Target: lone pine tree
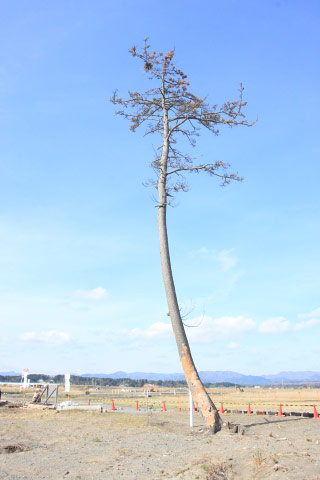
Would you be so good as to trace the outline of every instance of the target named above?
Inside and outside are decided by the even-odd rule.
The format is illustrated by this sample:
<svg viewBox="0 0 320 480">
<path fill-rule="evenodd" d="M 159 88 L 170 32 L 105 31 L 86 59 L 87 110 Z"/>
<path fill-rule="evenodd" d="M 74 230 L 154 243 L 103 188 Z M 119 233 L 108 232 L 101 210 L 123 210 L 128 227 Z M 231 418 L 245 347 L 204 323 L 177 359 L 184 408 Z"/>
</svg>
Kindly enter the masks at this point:
<svg viewBox="0 0 320 480">
<path fill-rule="evenodd" d="M 177 298 L 171 265 L 166 218 L 167 206 L 171 204 L 175 193 L 179 191 L 187 191 L 187 184 L 184 175 L 189 172 L 194 173 L 205 172 L 220 179 L 222 185 L 242 179 L 236 174 L 227 172 L 229 165 L 221 161 L 196 164 L 190 154 L 180 150 L 177 145 L 178 139 L 186 139 L 190 146 L 194 148 L 201 126 L 216 135 L 220 134 L 217 126 L 222 125 L 230 127 L 241 125 L 250 126 L 243 112 L 246 103 L 242 99 L 243 88 L 240 83 L 240 95 L 238 101 L 226 102 L 220 108 L 216 105 L 209 106 L 207 99 L 198 97 L 189 90 L 189 83 L 184 72 L 177 68 L 174 62 L 175 50 L 166 53 L 151 51 L 146 38 L 143 49 L 139 52 L 135 46 L 131 48 L 130 53 L 143 62 L 145 71 L 148 75 L 150 80 L 155 82 L 155 87 L 143 92 L 129 91 L 127 99 L 120 98 L 115 90 L 111 101 L 121 109 L 115 112 L 131 122 L 131 129 L 134 133 L 143 123 L 146 128 L 145 134 L 160 134 L 161 141 L 151 165 L 157 177 L 148 183 L 157 187 L 158 193 L 158 222 L 162 271 L 170 317 L 181 361 L 189 387 L 192 393 L 195 404 L 205 418 L 209 429 L 216 434 L 221 428 L 221 419 L 217 410 L 201 381 L 192 357 Z"/>
</svg>

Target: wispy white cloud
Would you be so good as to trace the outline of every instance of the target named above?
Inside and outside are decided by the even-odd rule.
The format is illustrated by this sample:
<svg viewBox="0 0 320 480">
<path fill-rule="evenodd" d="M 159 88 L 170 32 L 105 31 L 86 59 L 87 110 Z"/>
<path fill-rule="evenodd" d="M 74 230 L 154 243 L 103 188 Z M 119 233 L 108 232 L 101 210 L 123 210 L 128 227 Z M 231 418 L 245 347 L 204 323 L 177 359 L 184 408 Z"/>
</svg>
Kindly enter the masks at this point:
<svg viewBox="0 0 320 480">
<path fill-rule="evenodd" d="M 214 343 L 220 340 L 231 339 L 237 339 L 241 336 L 250 333 L 259 332 L 263 334 L 283 334 L 288 332 L 299 331 L 314 327 L 320 324 L 320 320 L 312 319 L 294 324 L 283 317 L 274 317 L 267 320 L 258 326 L 256 322 L 252 319 L 241 315 L 237 316 L 227 316 L 215 318 L 205 315 L 203 316 L 194 318 L 185 322 L 187 336 L 191 343 L 196 344 L 203 344 Z M 136 328 L 129 330 L 114 331 L 113 335 L 124 335 L 131 339 L 167 339 L 172 338 L 172 328 L 171 323 L 158 322 L 145 329 L 140 328 Z M 239 348 L 240 344 L 235 341 L 231 341 L 227 344 L 227 348 L 231 350 Z"/>
<path fill-rule="evenodd" d="M 148 328 L 144 330 L 139 328 L 135 328 L 131 330 L 124 331 L 129 337 L 133 339 L 140 338 L 168 338 L 172 333 L 172 327 L 170 323 L 156 322 Z"/>
<path fill-rule="evenodd" d="M 252 319 L 243 316 L 233 317 L 223 317 L 215 319 L 208 316 L 202 316 L 188 321 L 189 329 L 187 325 L 186 332 L 188 337 L 192 343 L 198 343 L 202 344 L 207 343 L 213 343 L 220 339 L 237 337 L 255 328 L 256 324 Z M 158 322 L 145 329 L 135 328 L 131 330 L 122 330 L 120 333 L 125 335 L 132 339 L 144 338 L 165 339 L 172 338 L 172 328 L 171 323 Z"/>
<path fill-rule="evenodd" d="M 260 325 L 259 328 L 260 333 L 275 334 L 281 334 L 286 333 L 292 331 L 299 331 L 314 327 L 320 324 L 320 319 L 312 319 L 305 321 L 299 322 L 294 324 L 288 320 L 283 317 L 275 317 L 267 320 Z"/>
<path fill-rule="evenodd" d="M 205 247 L 203 247 L 197 251 L 192 254 L 195 255 L 199 255 L 204 259 L 213 261 L 218 262 L 223 270 L 227 272 L 233 269 L 238 262 L 238 258 L 233 254 L 234 249 L 224 249 L 220 251 L 215 250 L 211 250 Z"/>
<path fill-rule="evenodd" d="M 193 343 L 213 343 L 221 339 L 238 337 L 238 336 L 255 329 L 256 323 L 250 318 L 242 316 L 229 316 L 217 318 L 213 318 L 209 316 L 202 316 L 188 321 L 188 325 L 197 325 L 193 328 L 187 328 L 187 335 Z"/>
<path fill-rule="evenodd" d="M 223 250 L 218 253 L 217 258 L 217 259 L 220 263 L 224 271 L 230 271 L 237 264 L 238 260 L 238 258 L 234 255 L 232 253 L 233 250 Z"/>
<path fill-rule="evenodd" d="M 57 345 L 67 343 L 71 341 L 71 337 L 68 333 L 64 332 L 58 332 L 54 330 L 44 331 L 38 333 L 34 332 L 26 332 L 21 335 L 20 339 L 25 342 L 35 342 L 51 344 Z"/>
<path fill-rule="evenodd" d="M 309 313 L 299 314 L 298 317 L 301 318 L 319 318 L 320 316 L 320 307 L 317 308 Z"/>
<path fill-rule="evenodd" d="M 266 333 L 275 334 L 284 333 L 290 331 L 292 328 L 291 322 L 280 316 L 281 317 L 277 317 L 271 318 L 265 321 L 260 325 L 259 330 L 262 333 Z"/>
<path fill-rule="evenodd" d="M 295 330 L 302 330 L 306 329 L 311 328 L 320 324 L 320 319 L 316 319 L 312 318 L 312 319 L 305 321 L 297 323 L 294 327 Z"/>
<path fill-rule="evenodd" d="M 100 301 L 108 298 L 108 293 L 106 289 L 103 287 L 99 286 L 95 288 L 90 290 L 77 290 L 74 295 L 78 298 L 80 298 L 86 300 Z"/>
</svg>

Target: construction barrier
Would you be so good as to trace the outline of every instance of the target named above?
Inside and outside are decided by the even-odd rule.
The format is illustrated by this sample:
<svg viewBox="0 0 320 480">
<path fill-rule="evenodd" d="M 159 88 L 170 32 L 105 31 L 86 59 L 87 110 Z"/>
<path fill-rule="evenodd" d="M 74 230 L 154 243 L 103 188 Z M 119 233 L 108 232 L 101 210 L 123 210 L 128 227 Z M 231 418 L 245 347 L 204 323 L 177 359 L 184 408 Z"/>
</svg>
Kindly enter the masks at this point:
<svg viewBox="0 0 320 480">
<path fill-rule="evenodd" d="M 282 408 L 282 404 L 280 404 L 278 416 L 281 417 L 283 416 Z"/>
<path fill-rule="evenodd" d="M 313 406 L 313 412 L 299 411 L 283 411 L 283 406 L 294 406 L 297 404 L 279 404 L 279 409 L 270 410 L 264 409 L 257 409 L 253 410 L 250 402 L 247 407 L 248 408 L 239 409 L 237 404 L 237 409 L 230 409 L 225 407 L 221 402 L 219 412 L 221 414 L 234 414 L 257 415 L 265 415 L 283 417 L 291 416 L 318 419 L 320 418 L 319 413 L 315 404 L 309 405 L 310 404 L 297 405 L 301 407 Z M 162 412 L 167 412 L 168 410 L 166 401 L 160 402 L 154 402 L 151 404 L 147 402 L 143 402 L 136 400 L 135 405 L 135 411 L 141 411 L 141 407 L 149 410 L 154 408 L 156 403 L 160 407 Z M 78 409 L 85 408 L 89 410 L 90 408 L 101 407 L 101 410 L 108 411 L 100 405 L 92 405 L 92 403 L 89 399 L 86 407 L 79 405 L 76 407 L 72 407 Z M 116 407 L 114 399 L 112 399 L 110 411 L 122 411 L 125 406 L 120 406 L 120 409 Z M 175 411 L 186 412 L 190 410 L 190 407 L 183 408 L 180 406 L 174 408 Z M 132 406 L 132 401 L 126 402 L 128 407 Z M 195 406 L 194 410 L 197 412 L 198 410 Z M 273 404 L 271 405 L 275 406 L 277 405 Z"/>
<path fill-rule="evenodd" d="M 227 402 L 226 406 L 221 401 L 219 411 L 220 414 L 231 414 L 264 415 L 274 415 L 280 417 L 292 416 L 319 419 L 319 413 L 317 409 L 317 405 L 313 403 L 298 403 L 283 403 L 277 404 L 276 402 L 270 403 L 254 402 L 254 404 L 248 403 L 246 408 L 243 402 Z M 124 408 L 133 406 L 133 402 L 135 401 L 135 409 L 138 413 L 141 409 L 153 409 L 160 408 L 162 412 L 168 412 L 167 401 L 161 401 L 159 400 L 150 402 L 148 399 L 144 400 L 123 399 L 120 403 L 120 410 Z M 191 409 L 185 405 L 182 407 L 183 401 L 177 397 L 176 402 L 169 402 L 169 409 L 173 409 L 180 412 L 188 411 Z M 115 400 L 112 399 L 111 411 L 115 411 L 119 410 L 115 405 Z M 284 411 L 284 407 L 299 407 L 298 410 L 291 408 L 290 411 Z M 312 407 L 313 412 L 303 411 L 303 408 Z M 270 406 L 275 407 L 269 410 L 266 408 L 258 408 L 261 407 L 266 407 Z M 92 401 L 88 400 L 88 407 L 90 407 Z M 229 408 L 233 405 L 237 407 L 234 409 Z M 194 407 L 194 411 L 198 411 L 196 407 Z"/>
</svg>

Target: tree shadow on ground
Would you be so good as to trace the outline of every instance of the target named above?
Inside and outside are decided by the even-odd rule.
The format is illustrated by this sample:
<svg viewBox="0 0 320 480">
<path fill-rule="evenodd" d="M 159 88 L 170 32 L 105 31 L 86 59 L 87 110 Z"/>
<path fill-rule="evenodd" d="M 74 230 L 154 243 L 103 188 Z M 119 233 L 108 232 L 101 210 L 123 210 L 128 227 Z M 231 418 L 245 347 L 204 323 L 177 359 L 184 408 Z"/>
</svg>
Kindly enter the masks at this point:
<svg viewBox="0 0 320 480">
<path fill-rule="evenodd" d="M 261 422 L 249 424 L 244 424 L 243 426 L 248 429 L 252 427 L 259 426 L 265 426 L 275 424 L 281 424 L 287 422 L 291 422 L 304 421 L 309 419 L 305 417 L 300 417 L 280 419 L 274 420 L 269 421 L 267 418 L 263 417 L 263 418 L 265 421 L 265 423 L 261 423 Z"/>
</svg>

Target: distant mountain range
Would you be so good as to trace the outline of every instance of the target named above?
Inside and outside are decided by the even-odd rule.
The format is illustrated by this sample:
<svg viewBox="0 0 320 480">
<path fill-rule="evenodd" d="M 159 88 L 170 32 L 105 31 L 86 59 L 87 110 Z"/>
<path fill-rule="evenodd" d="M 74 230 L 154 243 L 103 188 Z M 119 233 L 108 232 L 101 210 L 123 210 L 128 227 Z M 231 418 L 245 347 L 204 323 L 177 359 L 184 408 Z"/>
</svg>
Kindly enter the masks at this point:
<svg viewBox="0 0 320 480">
<path fill-rule="evenodd" d="M 226 382 L 243 385 L 263 385 L 273 383 L 299 383 L 320 382 L 320 372 L 309 371 L 293 372 L 281 372 L 277 374 L 257 376 L 249 375 L 244 375 L 240 373 L 231 371 L 199 371 L 199 374 L 203 382 L 208 383 L 215 383 Z M 121 371 L 109 374 L 99 373 L 86 373 L 78 376 L 93 378 L 91 377 L 102 378 L 114 378 L 112 379 L 126 378 L 134 380 L 145 379 L 150 381 L 165 380 L 185 380 L 185 377 L 183 373 L 163 373 L 141 372 L 133 372 L 129 373 Z M 13 372 L 0 372 L 1 376 L 21 376 L 21 373 Z"/>
<path fill-rule="evenodd" d="M 263 375 L 263 377 L 273 382 L 273 381 L 277 381 L 282 382 L 280 381 L 289 382 L 298 382 L 298 383 L 302 381 L 309 382 L 319 382 L 320 380 L 320 373 L 318 372 L 310 371 L 288 372 L 284 371 L 274 375 Z"/>
<path fill-rule="evenodd" d="M 277 374 L 271 375 L 254 376 L 250 375 L 244 375 L 240 373 L 231 371 L 199 371 L 199 375 L 203 382 L 208 383 L 230 382 L 231 383 L 246 385 L 260 385 L 274 383 L 283 383 L 320 382 L 320 372 L 307 371 L 297 372 L 281 372 Z M 87 373 L 80 376 L 86 377 L 111 378 L 147 379 L 151 381 L 162 380 L 185 380 L 184 374 L 180 373 L 170 373 L 133 372 L 129 373 L 121 371 L 110 374 L 95 374 Z"/>
</svg>

